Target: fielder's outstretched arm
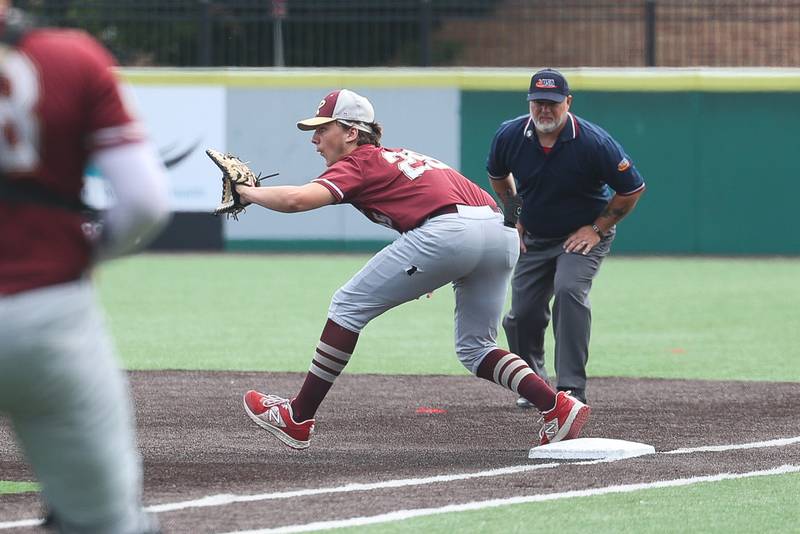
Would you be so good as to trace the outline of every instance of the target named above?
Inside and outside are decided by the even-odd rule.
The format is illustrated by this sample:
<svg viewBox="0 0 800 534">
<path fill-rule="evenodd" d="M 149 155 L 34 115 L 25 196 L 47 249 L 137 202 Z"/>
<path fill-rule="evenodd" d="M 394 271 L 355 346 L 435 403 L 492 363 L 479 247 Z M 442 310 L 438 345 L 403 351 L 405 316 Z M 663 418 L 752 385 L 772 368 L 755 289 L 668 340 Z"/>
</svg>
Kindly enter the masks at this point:
<svg viewBox="0 0 800 534">
<path fill-rule="evenodd" d="M 335 203 L 337 198 L 325 187 L 317 183 L 309 183 L 301 186 L 285 186 L 251 187 L 236 184 L 236 189 L 242 200 L 276 211 L 288 213 L 307 211 Z"/>
</svg>

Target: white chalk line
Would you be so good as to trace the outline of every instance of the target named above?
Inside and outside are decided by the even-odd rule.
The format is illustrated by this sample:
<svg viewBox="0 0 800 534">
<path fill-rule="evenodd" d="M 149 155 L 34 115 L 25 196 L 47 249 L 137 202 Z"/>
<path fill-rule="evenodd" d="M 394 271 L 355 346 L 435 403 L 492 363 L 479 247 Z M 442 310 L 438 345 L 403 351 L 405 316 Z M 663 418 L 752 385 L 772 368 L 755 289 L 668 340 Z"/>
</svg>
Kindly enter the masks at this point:
<svg viewBox="0 0 800 534">
<path fill-rule="evenodd" d="M 328 494 L 364 491 L 422 485 L 505 475 L 558 467 L 561 463 L 549 463 L 545 464 L 513 466 L 485 471 L 451 475 L 440 475 L 422 478 L 398 479 L 372 483 L 353 483 L 336 487 L 318 488 L 251 495 L 238 495 L 224 494 L 211 496 L 196 500 L 158 505 L 147 507 L 148 511 L 161 512 L 179 510 L 189 507 L 197 507 L 214 506 L 244 502 L 283 499 Z"/>
<path fill-rule="evenodd" d="M 324 530 L 391 522 L 447 513 L 471 511 L 513 505 L 580 497 L 585 497 L 619 493 L 626 493 L 651 489 L 685 486 L 706 482 L 714 482 L 760 476 L 769 476 L 800 472 L 800 465 L 784 465 L 773 469 L 743 473 L 727 473 L 705 476 L 626 485 L 621 485 L 551 494 L 543 494 L 473 502 L 434 508 L 401 510 L 379 515 L 287 526 L 279 528 L 228 532 L 227 534 L 284 534 Z"/>
<path fill-rule="evenodd" d="M 500 476 L 556 467 L 564 465 L 564 462 L 542 464 L 528 464 L 472 473 L 433 476 L 422 478 L 400 479 L 371 483 L 355 483 L 342 486 L 250 495 L 235 495 L 225 494 L 206 497 L 196 500 L 156 505 L 147 508 L 153 512 L 161 512 L 181 510 L 187 508 L 225 505 L 234 503 L 281 499 L 327 494 L 374 490 L 422 485 L 444 482 L 451 482 L 485 477 Z M 738 449 L 783 446 L 800 441 L 800 436 L 791 438 L 786 438 L 742 444 L 712 446 L 713 452 Z M 603 459 L 579 462 L 565 462 L 571 465 L 588 465 L 615 461 L 619 459 Z M 692 449 L 678 449 L 665 452 L 672 453 L 679 451 L 683 454 L 694 452 L 705 452 L 709 447 L 705 446 Z"/>
<path fill-rule="evenodd" d="M 686 454 L 698 452 L 721 452 L 725 451 L 777 446 L 784 446 L 800 442 L 800 436 L 795 437 L 778 439 L 748 443 L 732 445 L 705 446 L 692 448 L 683 448 L 669 451 L 665 451 L 661 454 Z"/>
<path fill-rule="evenodd" d="M 27 519 L 21 520 L 8 522 L 4 522 L 0 523 L 0 529 L 22 528 L 27 527 L 33 527 L 42 525 L 45 522 L 41 519 Z"/>
<path fill-rule="evenodd" d="M 368 491 L 380 489 L 448 482 L 475 478 L 497 476 L 558 467 L 560 463 L 539 464 L 515 466 L 479 472 L 453 475 L 441 475 L 423 478 L 399 479 L 373 483 L 354 483 L 336 487 L 319 488 L 249 495 L 217 494 L 194 500 L 160 504 L 147 507 L 148 512 L 157 513 L 214 506 L 221 506 L 238 503 L 268 500 L 287 499 L 297 497 L 304 497 L 324 494 L 343 493 L 357 491 Z M 0 529 L 16 528 L 41 525 L 43 521 L 39 519 L 27 519 L 13 522 L 0 522 Z M 598 463 L 606 460 L 596 460 L 589 463 Z"/>
<path fill-rule="evenodd" d="M 514 466 L 484 471 L 451 475 L 440 475 L 422 478 L 398 479 L 372 483 L 354 483 L 341 486 L 247 495 L 220 494 L 203 497 L 199 499 L 152 505 L 145 509 L 150 512 L 158 513 L 188 509 L 267 500 L 274 500 L 328 494 L 395 488 L 507 475 L 557 467 L 563 465 L 587 465 L 613 462 L 621 459 L 602 459 L 578 462 L 552 463 Z M 657 454 L 687 454 L 695 452 L 721 452 L 731 450 L 783 446 L 800 442 L 800 436 L 795 437 L 731 445 L 706 446 L 693 448 L 685 448 L 661 452 Z M 12 522 L 0 522 L 0 530 L 41 525 L 42 519 L 26 519 Z"/>
</svg>

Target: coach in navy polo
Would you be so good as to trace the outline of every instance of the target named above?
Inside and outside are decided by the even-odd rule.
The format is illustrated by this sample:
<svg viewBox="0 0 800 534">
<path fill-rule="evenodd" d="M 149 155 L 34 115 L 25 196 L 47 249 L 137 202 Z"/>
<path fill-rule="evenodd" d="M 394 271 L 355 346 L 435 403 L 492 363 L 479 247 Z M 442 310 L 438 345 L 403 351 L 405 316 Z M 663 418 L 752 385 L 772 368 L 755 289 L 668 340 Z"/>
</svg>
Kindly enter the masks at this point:
<svg viewBox="0 0 800 534">
<path fill-rule="evenodd" d="M 521 253 L 512 281 L 512 306 L 503 323 L 511 350 L 526 360 L 541 377 L 547 379 L 544 363 L 544 335 L 552 314 L 555 339 L 555 366 L 558 390 L 571 390 L 576 398 L 586 402 L 586 368 L 590 335 L 591 313 L 589 291 L 603 259 L 608 255 L 616 230 L 616 224 L 633 209 L 645 187 L 643 179 L 619 143 L 600 127 L 569 112 L 573 98 L 566 78 L 556 69 L 543 69 L 533 74 L 528 93 L 529 113 L 502 123 L 494 136 L 487 161 L 487 169 L 492 187 L 506 205 L 513 205 L 513 197 L 519 195 L 522 205 L 518 223 Z M 516 403 L 522 407 L 530 407 L 524 398 Z M 551 315 L 550 299 L 554 298 Z"/>
</svg>

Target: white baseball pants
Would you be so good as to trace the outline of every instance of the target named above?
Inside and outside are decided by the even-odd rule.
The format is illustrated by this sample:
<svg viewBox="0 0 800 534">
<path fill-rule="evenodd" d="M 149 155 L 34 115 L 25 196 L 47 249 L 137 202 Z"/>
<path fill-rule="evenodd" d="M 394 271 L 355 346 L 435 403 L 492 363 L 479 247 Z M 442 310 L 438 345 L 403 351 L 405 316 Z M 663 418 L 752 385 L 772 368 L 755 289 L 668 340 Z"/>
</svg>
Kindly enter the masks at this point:
<svg viewBox="0 0 800 534">
<path fill-rule="evenodd" d="M 62 532 L 127 534 L 145 532 L 151 528 L 150 521 L 141 508 L 141 462 L 136 446 L 131 400 L 125 375 L 120 369 L 89 281 L 82 280 L 0 297 L 0 412 L 8 414 L 24 452 L 42 486 L 43 499 L 58 520 Z"/>
<path fill-rule="evenodd" d="M 455 294 L 455 348 L 459 359 L 470 372 L 475 373 L 484 357 L 495 348 L 500 318 L 504 308 L 511 274 L 519 254 L 519 239 L 516 229 L 503 226 L 503 217 L 487 206 L 480 207 L 458 206 L 458 213 L 441 215 L 430 219 L 418 228 L 405 233 L 377 254 L 333 296 L 328 317 L 343 327 L 358 332 L 371 320 L 397 305 L 413 300 L 452 281 Z"/>
</svg>

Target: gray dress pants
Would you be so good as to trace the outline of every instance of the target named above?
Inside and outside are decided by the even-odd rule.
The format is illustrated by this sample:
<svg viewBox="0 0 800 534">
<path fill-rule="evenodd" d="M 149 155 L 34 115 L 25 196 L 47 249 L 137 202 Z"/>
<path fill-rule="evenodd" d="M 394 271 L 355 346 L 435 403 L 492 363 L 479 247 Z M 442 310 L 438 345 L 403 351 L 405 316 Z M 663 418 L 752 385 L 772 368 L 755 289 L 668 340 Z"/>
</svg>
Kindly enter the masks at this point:
<svg viewBox="0 0 800 534">
<path fill-rule="evenodd" d="M 589 295 L 592 283 L 604 258 L 608 255 L 615 233 L 613 228 L 587 255 L 576 253 L 566 253 L 563 248 L 566 238 L 539 238 L 526 233 L 523 239 L 528 251 L 520 255 L 512 280 L 512 302 L 510 312 L 502 319 L 510 350 L 523 358 L 542 379 L 548 380 L 544 359 L 544 335 L 552 315 L 555 343 L 555 367 L 558 390 L 586 390 L 586 371 L 591 325 L 591 310 Z M 553 302 L 552 314 L 550 307 L 551 298 Z"/>
</svg>

